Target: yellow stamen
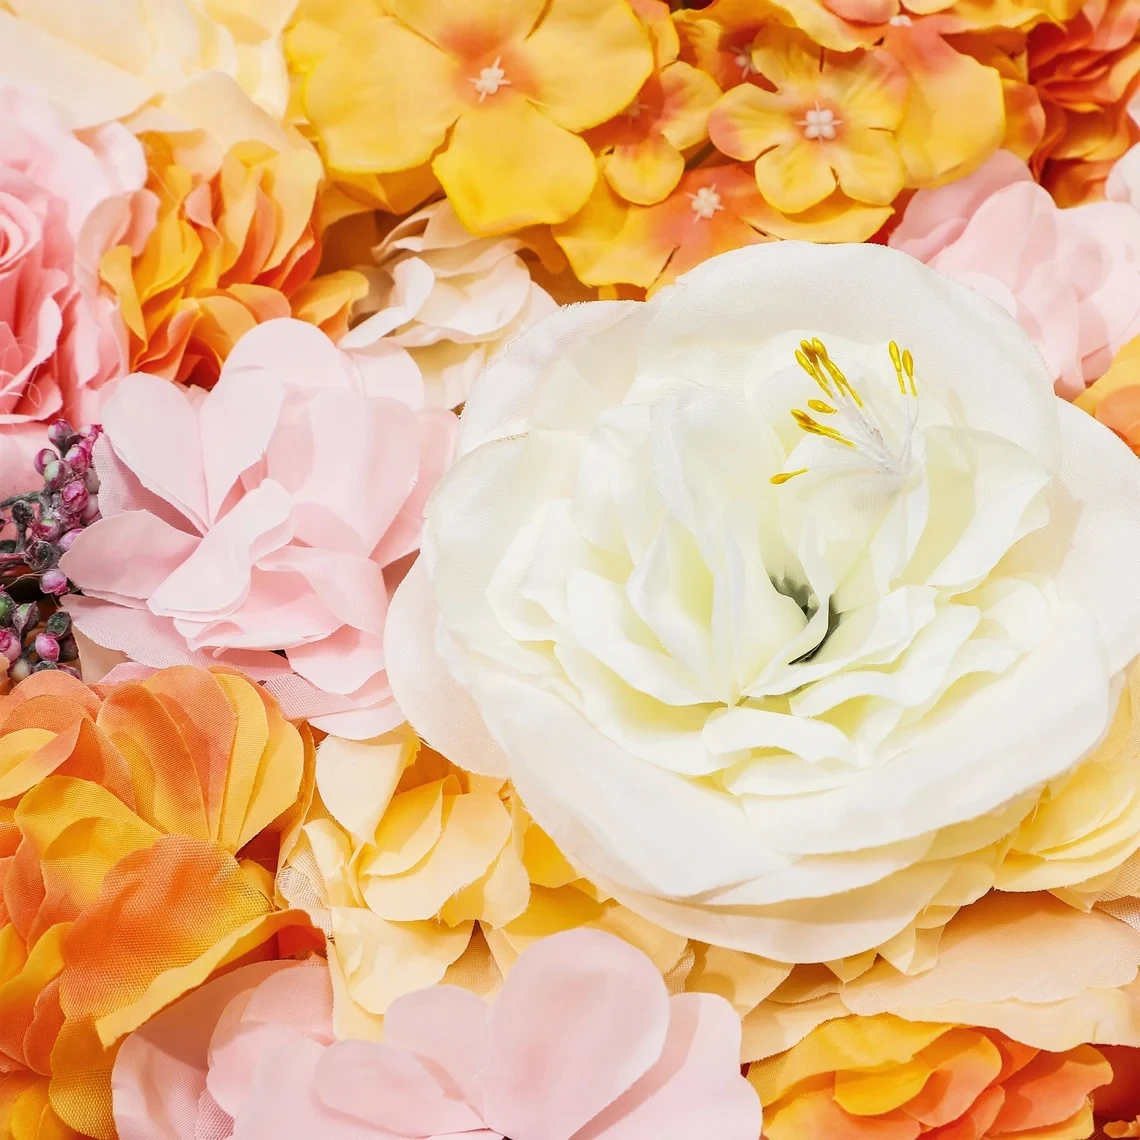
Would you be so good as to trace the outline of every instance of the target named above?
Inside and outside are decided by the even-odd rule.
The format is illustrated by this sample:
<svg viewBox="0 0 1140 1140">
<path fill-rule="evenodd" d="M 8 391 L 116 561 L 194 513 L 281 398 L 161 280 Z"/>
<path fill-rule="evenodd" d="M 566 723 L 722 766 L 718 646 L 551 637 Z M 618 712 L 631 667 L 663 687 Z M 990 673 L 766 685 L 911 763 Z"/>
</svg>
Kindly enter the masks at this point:
<svg viewBox="0 0 1140 1140">
<path fill-rule="evenodd" d="M 831 396 L 832 394 L 825 375 L 815 360 L 811 346 L 807 341 L 802 341 L 800 350 L 796 351 L 795 355 L 797 362 L 801 367 L 822 389 L 826 395 Z"/>
<path fill-rule="evenodd" d="M 777 474 L 771 477 L 770 482 L 775 485 L 781 485 L 787 482 L 796 476 L 801 475 L 807 472 L 808 468 L 802 468 L 789 472 Z"/>
<path fill-rule="evenodd" d="M 834 414 L 837 410 L 823 401 L 816 399 L 809 399 L 808 404 L 809 408 L 823 414 Z"/>
<path fill-rule="evenodd" d="M 896 342 L 892 340 L 889 345 L 890 358 L 895 369 L 897 381 L 899 385 L 900 393 L 907 394 L 907 381 L 909 380 L 911 396 L 917 395 L 913 371 L 913 357 L 909 350 L 900 351 L 899 347 Z"/>
<path fill-rule="evenodd" d="M 909 349 L 903 351 L 902 358 L 902 364 L 905 372 L 910 383 L 910 394 L 917 397 L 916 385 L 914 377 L 914 367 L 912 354 Z"/>
<path fill-rule="evenodd" d="M 859 395 L 843 373 L 831 360 L 825 346 L 819 338 L 814 338 L 810 345 L 815 357 L 829 373 L 831 378 L 840 389 L 848 393 L 858 407 L 862 407 L 863 403 Z"/>
<path fill-rule="evenodd" d="M 793 409 L 791 413 L 798 426 L 807 433 L 825 437 L 853 448 L 856 446 L 854 442 L 835 429 L 822 424 L 800 409 Z"/>
</svg>

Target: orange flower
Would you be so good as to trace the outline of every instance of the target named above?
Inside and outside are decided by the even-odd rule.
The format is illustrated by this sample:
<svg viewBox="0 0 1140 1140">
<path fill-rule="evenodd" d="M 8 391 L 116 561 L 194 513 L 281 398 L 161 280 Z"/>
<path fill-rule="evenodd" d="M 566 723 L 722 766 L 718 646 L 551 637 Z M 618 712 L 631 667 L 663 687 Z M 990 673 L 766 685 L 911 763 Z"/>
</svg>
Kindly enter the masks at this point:
<svg viewBox="0 0 1140 1140">
<path fill-rule="evenodd" d="M 279 151 L 259 141 L 232 145 L 217 170 L 190 168 L 167 135 L 145 135 L 150 175 L 148 186 L 157 204 L 157 222 L 143 248 L 137 253 L 124 244 L 107 252 L 100 266 L 103 280 L 116 295 L 129 331 L 132 368 L 208 388 L 216 382 L 221 365 L 235 341 L 258 322 L 293 315 L 313 320 L 334 336 L 346 327 L 350 305 L 367 291 L 363 277 L 347 274 L 311 281 L 321 256 L 316 224 L 317 193 L 324 175 L 317 154 L 303 145 Z"/>
<path fill-rule="evenodd" d="M 1075 399 L 1075 404 L 1094 416 L 1121 437 L 1136 453 L 1140 456 L 1140 336 L 1125 345 L 1120 349 L 1107 372 Z"/>
<path fill-rule="evenodd" d="M 1099 1051 L 1085 1044 L 1063 1053 L 1051 1053 L 1021 1044 L 993 1030 L 909 1022 L 887 1015 L 865 1018 L 840 1018 L 821 1025 L 786 1053 L 751 1065 L 748 1076 L 764 1104 L 764 1136 L 769 1140 L 803 1140 L 809 1136 L 838 1140 L 914 1140 L 923 1135 L 935 1140 L 1029 1139 L 1072 1140 L 1089 1136 L 1093 1130 L 1092 1091 L 1112 1081 L 1111 1066 Z"/>
<path fill-rule="evenodd" d="M 1140 135 L 1140 131 L 1128 113 L 1129 102 L 1140 87 L 1140 6 L 1133 0 L 1087 0 L 1077 14 L 1064 25 L 1042 24 L 1028 36 L 1029 81 L 1035 86 L 1045 110 L 1045 132 L 1031 163 L 1035 174 L 1063 207 L 1102 196 L 1102 185 L 1112 165 Z"/>
<path fill-rule="evenodd" d="M 354 23 L 332 29 L 324 44 L 311 28 L 305 42 L 309 68 L 301 89 L 304 115 L 316 133 L 334 176 L 384 174 L 421 169 L 429 163 L 465 227 L 479 235 L 492 235 L 530 224 L 561 222 L 583 206 L 597 177 L 596 161 L 580 133 L 615 116 L 632 101 L 653 68 L 650 38 L 625 0 L 500 0 L 491 3 L 457 3 L 452 0 L 388 0 L 370 5 L 372 16 L 353 10 Z"/>
<path fill-rule="evenodd" d="M 724 95 L 710 116 L 709 133 L 719 150 L 736 159 L 755 160 L 755 180 L 765 200 L 782 213 L 795 216 L 821 204 L 838 191 L 846 203 L 887 207 L 905 184 L 905 169 L 894 133 L 903 120 L 909 86 L 904 72 L 889 53 L 877 49 L 838 53 L 821 50 L 799 31 L 773 27 L 759 33 L 751 54 L 758 72 L 775 87 L 772 91 L 744 83 Z M 863 240 L 873 232 L 852 232 L 847 240 Z"/>
<path fill-rule="evenodd" d="M 1105 1046 L 1100 1049 L 1112 1066 L 1113 1080 L 1111 1084 L 1098 1090 L 1094 1097 L 1094 1110 L 1097 1116 L 1108 1122 L 1103 1125 L 1104 1135 L 1112 1140 L 1140 1137 L 1140 1049 L 1121 1046 Z"/>
<path fill-rule="evenodd" d="M 275 911 L 272 898 L 280 848 L 300 825 L 312 788 L 312 743 L 307 730 L 294 728 L 259 687 L 229 671 L 177 667 L 158 672 L 142 683 L 123 683 L 100 695 L 60 672 L 38 673 L 0 700 L 0 1107 L 0 1135 L 25 1140 L 55 1140 L 77 1134 L 113 1140 L 110 1075 L 119 1042 L 149 1017 L 223 968 L 251 957 L 275 957 L 277 935 L 316 939 L 301 911 Z"/>
<path fill-rule="evenodd" d="M 586 140 L 602 157 L 600 165 L 608 183 L 622 198 L 646 206 L 664 199 L 676 186 L 685 169 L 685 153 L 707 139 L 708 115 L 721 93 L 715 81 L 703 71 L 677 58 L 681 48 L 664 0 L 640 0 L 636 6 L 654 39 L 657 68 L 628 106 L 615 118 L 587 133 Z"/>
</svg>

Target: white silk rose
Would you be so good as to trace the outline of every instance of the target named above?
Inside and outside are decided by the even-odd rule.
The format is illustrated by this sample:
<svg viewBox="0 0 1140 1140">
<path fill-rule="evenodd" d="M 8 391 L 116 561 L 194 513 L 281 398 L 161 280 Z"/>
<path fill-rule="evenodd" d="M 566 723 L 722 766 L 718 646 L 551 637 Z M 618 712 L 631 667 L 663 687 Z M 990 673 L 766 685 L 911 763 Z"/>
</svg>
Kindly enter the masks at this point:
<svg viewBox="0 0 1140 1140">
<path fill-rule="evenodd" d="M 1050 784 L 1073 770 L 1104 737 L 1120 694 L 1122 670 L 1140 651 L 1140 463 L 1109 430 L 1054 395 L 1042 358 L 1012 318 L 987 299 L 897 252 L 874 245 L 819 246 L 783 241 L 714 257 L 648 302 L 597 302 L 566 308 L 522 335 L 476 384 L 462 419 L 456 462 L 429 501 L 422 557 L 394 596 L 384 650 L 395 697 L 421 736 L 463 768 L 511 778 L 528 810 L 578 869 L 651 921 L 691 937 L 789 962 L 829 961 L 901 944 L 989 890 L 1011 837 Z"/>
</svg>

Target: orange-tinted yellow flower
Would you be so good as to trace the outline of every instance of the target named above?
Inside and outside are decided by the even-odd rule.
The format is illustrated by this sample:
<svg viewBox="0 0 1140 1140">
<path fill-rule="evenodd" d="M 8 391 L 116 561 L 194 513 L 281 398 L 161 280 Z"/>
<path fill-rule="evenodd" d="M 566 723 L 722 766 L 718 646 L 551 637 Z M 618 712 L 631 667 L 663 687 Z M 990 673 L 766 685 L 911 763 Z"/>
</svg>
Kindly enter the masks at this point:
<svg viewBox="0 0 1140 1140">
<path fill-rule="evenodd" d="M 767 1140 L 802 1140 L 809 1136 L 832 1140 L 914 1140 L 923 1135 L 935 1140 L 989 1140 L 996 1137 L 1072 1140 L 1089 1136 L 1093 1129 L 1091 1092 L 1113 1080 L 1110 1065 L 1096 1049 L 1083 1045 L 1064 1053 L 1050 1053 L 1021 1044 L 993 1030 L 907 1022 L 888 1015 L 865 1018 L 841 1018 L 823 1024 L 785 1054 L 751 1065 L 748 1076 L 764 1104 L 764 1134 Z"/>
<path fill-rule="evenodd" d="M 1036 88 L 1045 110 L 1045 133 L 1030 165 L 1062 207 L 1103 196 L 1102 185 L 1113 164 L 1140 135 L 1140 131 L 1127 109 L 1140 84 L 1140 6 L 1133 0 L 1088 0 L 1065 25 L 1044 24 L 1034 29 L 1028 37 L 1029 80 Z"/>
<path fill-rule="evenodd" d="M 663 0 L 640 0 L 649 17 L 643 16 L 654 36 L 657 67 L 630 104 L 617 117 L 587 133 L 586 139 L 601 156 L 601 168 L 611 187 L 627 201 L 648 205 L 664 199 L 677 185 L 685 169 L 684 153 L 706 139 L 708 115 L 721 93 L 715 81 L 702 70 L 678 59 L 679 41 Z"/>
<path fill-rule="evenodd" d="M 77 1134 L 113 1140 L 110 1075 L 119 1041 L 160 1009 L 239 958 L 275 956 L 285 931 L 313 933 L 301 912 L 274 909 L 272 883 L 282 837 L 297 825 L 311 791 L 311 739 L 288 723 L 261 688 L 229 672 L 178 667 L 161 671 L 144 682 L 116 685 L 102 697 L 61 672 L 37 674 L 0 701 L 0 1068 L 0 1135 L 7 1140 L 52 1140 Z"/>
<path fill-rule="evenodd" d="M 1140 338 L 1136 338 L 1120 349 L 1107 372 L 1075 399 L 1076 405 L 1094 416 L 1121 437 L 1136 453 L 1140 456 Z"/>
<path fill-rule="evenodd" d="M 680 58 L 698 67 L 713 77 L 722 89 L 727 90 L 743 82 L 761 82 L 752 59 L 752 43 L 761 29 L 772 21 L 772 14 L 762 6 L 745 0 L 715 0 L 706 9 L 681 9 L 674 14 L 674 21 L 680 42 Z"/>
<path fill-rule="evenodd" d="M 613 117 L 631 103 L 653 67 L 650 37 L 625 0 L 499 0 L 492 4 L 456 4 L 448 0 L 385 0 L 373 16 L 347 28 L 309 72 L 303 84 L 302 106 L 334 173 L 373 174 L 419 169 L 429 162 L 462 222 L 475 233 L 494 234 L 530 224 L 560 222 L 581 208 L 597 177 L 595 158 L 580 133 Z"/>
<path fill-rule="evenodd" d="M 745 83 L 726 93 L 712 113 L 708 131 L 720 151 L 736 159 L 755 160 L 755 180 L 765 200 L 782 213 L 798 214 L 822 203 L 838 189 L 853 201 L 881 206 L 890 204 L 904 185 L 905 169 L 894 134 L 903 119 L 907 97 L 907 78 L 891 55 L 876 48 L 841 54 L 820 49 L 798 31 L 770 27 L 757 36 L 752 57 L 757 70 L 774 86 L 773 92 Z"/>
<path fill-rule="evenodd" d="M 102 278 L 116 295 L 129 330 L 131 367 L 172 379 L 211 388 L 233 343 L 257 323 L 291 315 L 290 299 L 297 299 L 299 316 L 315 315 L 330 334 L 345 326 L 350 304 L 367 290 L 362 278 L 341 275 L 324 282 L 310 282 L 321 256 L 316 223 L 317 196 L 323 175 L 318 155 L 305 146 L 279 151 L 257 141 L 231 146 L 217 171 L 194 171 L 181 163 L 168 136 L 147 135 L 149 187 L 157 202 L 157 222 L 140 253 L 123 244 L 105 254 L 101 267 Z"/>
</svg>

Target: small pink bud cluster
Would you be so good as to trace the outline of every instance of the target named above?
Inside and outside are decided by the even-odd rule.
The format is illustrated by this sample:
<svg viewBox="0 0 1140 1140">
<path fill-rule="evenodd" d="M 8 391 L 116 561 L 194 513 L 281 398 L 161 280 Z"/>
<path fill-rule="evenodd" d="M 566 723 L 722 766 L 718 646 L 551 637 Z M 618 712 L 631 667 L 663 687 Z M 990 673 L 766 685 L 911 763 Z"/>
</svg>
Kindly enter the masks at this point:
<svg viewBox="0 0 1140 1140">
<path fill-rule="evenodd" d="M 0 656 L 8 662 L 8 678 L 16 683 L 36 672 L 48 669 L 60 669 L 78 678 L 80 671 L 70 662 L 77 662 L 79 655 L 69 616 L 64 610 L 56 610 L 42 623 L 39 603 L 33 602 L 18 604 L 7 592 L 0 590 Z"/>
</svg>

